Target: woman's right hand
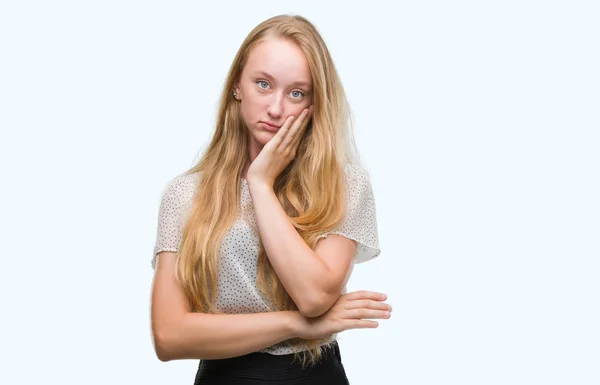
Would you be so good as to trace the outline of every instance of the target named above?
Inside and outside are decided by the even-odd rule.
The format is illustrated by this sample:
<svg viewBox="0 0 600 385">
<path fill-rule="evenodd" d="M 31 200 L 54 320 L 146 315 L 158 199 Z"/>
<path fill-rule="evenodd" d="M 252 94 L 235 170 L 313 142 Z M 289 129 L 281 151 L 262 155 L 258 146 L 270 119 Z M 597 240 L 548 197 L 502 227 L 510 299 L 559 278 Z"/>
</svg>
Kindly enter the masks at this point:
<svg viewBox="0 0 600 385">
<path fill-rule="evenodd" d="M 379 323 L 370 319 L 388 319 L 391 315 L 391 306 L 383 301 L 387 298 L 385 294 L 368 291 L 356 291 L 341 295 L 331 308 L 325 313 L 320 316 L 312 318 L 308 318 L 300 316 L 300 320 L 298 328 L 298 337 L 305 339 L 320 339 L 328 337 L 329 335 L 350 329 L 369 328 L 375 328 Z"/>
</svg>

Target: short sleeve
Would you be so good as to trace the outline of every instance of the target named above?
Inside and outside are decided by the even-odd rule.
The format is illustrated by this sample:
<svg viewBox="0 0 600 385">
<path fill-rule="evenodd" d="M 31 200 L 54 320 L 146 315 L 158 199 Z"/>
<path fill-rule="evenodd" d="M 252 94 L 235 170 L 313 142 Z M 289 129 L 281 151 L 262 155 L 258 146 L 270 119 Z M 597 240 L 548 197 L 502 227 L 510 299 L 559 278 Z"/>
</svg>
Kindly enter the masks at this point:
<svg viewBox="0 0 600 385">
<path fill-rule="evenodd" d="M 346 212 L 341 224 L 335 229 L 319 236 L 324 238 L 329 234 L 338 234 L 354 240 L 358 242 L 358 247 L 355 259 L 355 263 L 361 263 L 372 259 L 380 255 L 381 251 L 380 249 L 376 216 L 376 209 L 374 195 L 369 176 L 366 171 L 353 164 L 347 164 L 344 169 L 346 186 Z"/>
<path fill-rule="evenodd" d="M 156 238 L 151 264 L 152 269 L 156 268 L 157 254 L 162 251 L 178 252 L 181 243 L 184 225 L 191 206 L 191 202 L 195 185 L 194 174 L 176 178 L 168 183 L 162 194 L 159 208 Z"/>
</svg>

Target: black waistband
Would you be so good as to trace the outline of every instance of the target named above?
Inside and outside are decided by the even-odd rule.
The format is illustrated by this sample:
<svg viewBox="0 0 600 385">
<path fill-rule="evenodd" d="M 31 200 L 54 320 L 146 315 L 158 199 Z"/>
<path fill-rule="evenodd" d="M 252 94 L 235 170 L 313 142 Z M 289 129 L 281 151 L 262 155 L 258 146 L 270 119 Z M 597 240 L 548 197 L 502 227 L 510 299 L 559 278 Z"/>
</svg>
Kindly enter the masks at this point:
<svg viewBox="0 0 600 385">
<path fill-rule="evenodd" d="M 254 379 L 258 381 L 263 380 L 287 380 L 281 383 L 308 383 L 310 379 L 318 379 L 317 384 L 348 384 L 342 363 L 338 344 L 335 340 L 333 343 L 321 346 L 322 354 L 320 360 L 314 365 L 303 366 L 300 358 L 293 354 L 276 355 L 262 352 L 257 352 L 231 358 L 211 360 L 201 360 L 197 371 L 195 384 L 247 384 L 243 380 Z"/>
<path fill-rule="evenodd" d="M 279 355 L 262 352 L 255 352 L 240 356 L 225 359 L 205 360 L 201 360 L 200 365 L 207 369 L 217 369 L 221 367 L 232 367 L 241 364 L 245 365 L 255 363 L 259 363 L 263 366 L 274 366 L 278 367 L 283 364 L 291 364 L 295 361 L 297 362 L 300 360 L 293 354 L 287 354 Z M 339 346 L 336 340 L 331 343 L 321 346 L 322 354 L 321 361 L 333 360 L 337 360 L 338 363 L 341 363 L 341 358 Z"/>
</svg>

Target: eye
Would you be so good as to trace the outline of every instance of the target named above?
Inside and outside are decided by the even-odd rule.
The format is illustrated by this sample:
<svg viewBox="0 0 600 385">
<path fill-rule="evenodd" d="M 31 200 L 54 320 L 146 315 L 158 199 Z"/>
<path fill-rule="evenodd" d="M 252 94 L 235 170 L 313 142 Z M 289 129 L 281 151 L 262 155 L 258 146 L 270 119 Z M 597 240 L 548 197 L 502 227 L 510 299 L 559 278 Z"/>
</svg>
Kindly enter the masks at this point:
<svg viewBox="0 0 600 385">
<path fill-rule="evenodd" d="M 295 91 L 291 91 L 293 92 L 291 93 L 294 98 L 302 98 L 306 95 L 304 93 L 298 90 L 293 90 Z"/>
<path fill-rule="evenodd" d="M 263 80 L 260 80 L 255 83 L 258 84 L 259 88 L 263 89 L 267 89 L 268 85 L 268 83 L 267 82 Z M 262 86 L 265 85 L 264 87 Z"/>
</svg>

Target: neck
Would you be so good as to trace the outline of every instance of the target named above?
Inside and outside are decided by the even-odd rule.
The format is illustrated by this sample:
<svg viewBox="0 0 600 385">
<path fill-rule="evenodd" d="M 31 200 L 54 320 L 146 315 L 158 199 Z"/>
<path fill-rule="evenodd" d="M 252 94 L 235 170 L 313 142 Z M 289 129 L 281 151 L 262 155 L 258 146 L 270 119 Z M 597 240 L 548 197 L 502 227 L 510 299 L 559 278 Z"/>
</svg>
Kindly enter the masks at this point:
<svg viewBox="0 0 600 385">
<path fill-rule="evenodd" d="M 253 140 L 252 139 L 248 148 L 248 159 L 242 170 L 242 178 L 246 179 L 247 171 L 251 164 L 258 155 L 262 149 L 263 145 L 262 147 L 260 144 Z"/>
</svg>

